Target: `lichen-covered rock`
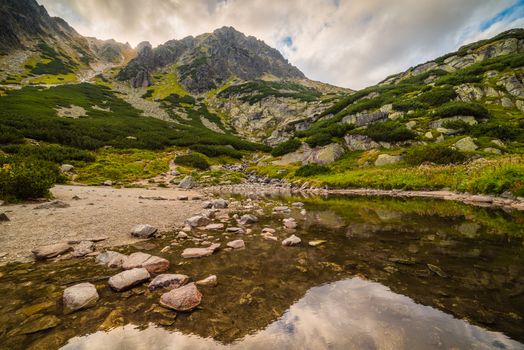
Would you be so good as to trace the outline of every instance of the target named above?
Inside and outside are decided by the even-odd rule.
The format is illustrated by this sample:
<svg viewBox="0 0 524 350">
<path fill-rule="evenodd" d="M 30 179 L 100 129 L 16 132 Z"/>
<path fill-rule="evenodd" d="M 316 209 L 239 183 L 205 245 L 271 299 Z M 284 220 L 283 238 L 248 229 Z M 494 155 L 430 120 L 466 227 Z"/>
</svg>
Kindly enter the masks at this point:
<svg viewBox="0 0 524 350">
<path fill-rule="evenodd" d="M 478 147 L 475 143 L 472 138 L 468 136 L 461 139 L 457 141 L 454 145 L 456 148 L 462 151 L 475 151 Z"/>
<path fill-rule="evenodd" d="M 200 304 L 202 299 L 202 294 L 198 290 L 195 283 L 191 283 L 184 286 L 170 291 L 162 295 L 160 299 L 160 305 L 178 311 L 184 312 L 192 310 Z"/>
<path fill-rule="evenodd" d="M 397 163 L 401 161 L 402 159 L 402 157 L 397 155 L 381 154 L 377 157 L 377 158 L 374 164 L 376 165 L 374 166 L 382 166 L 384 165 Z"/>
<path fill-rule="evenodd" d="M 380 145 L 369 137 L 364 135 L 355 134 L 351 135 L 348 135 L 344 137 L 347 145 L 350 151 L 365 151 L 380 148 Z"/>
<path fill-rule="evenodd" d="M 95 305 L 99 298 L 99 296 L 95 286 L 90 283 L 81 283 L 72 286 L 65 289 L 63 293 L 63 301 L 66 312 L 70 312 L 82 309 L 88 308 Z"/>
</svg>

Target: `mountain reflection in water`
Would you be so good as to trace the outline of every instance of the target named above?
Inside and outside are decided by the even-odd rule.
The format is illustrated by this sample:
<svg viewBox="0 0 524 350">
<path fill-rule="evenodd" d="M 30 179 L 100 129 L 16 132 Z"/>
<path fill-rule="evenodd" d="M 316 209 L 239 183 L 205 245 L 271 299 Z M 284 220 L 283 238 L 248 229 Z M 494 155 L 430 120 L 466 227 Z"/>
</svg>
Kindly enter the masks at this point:
<svg viewBox="0 0 524 350">
<path fill-rule="evenodd" d="M 225 345 L 212 339 L 170 331 L 152 324 L 143 329 L 130 325 L 116 328 L 107 332 L 97 332 L 91 335 L 73 338 L 62 349 L 71 350 L 124 349 L 128 350 L 143 349 L 341 349 L 524 349 L 524 345 L 511 339 L 500 333 L 485 330 L 433 308 L 415 303 L 412 299 L 395 293 L 381 284 L 356 277 L 311 288 L 304 297 L 290 307 L 282 317 L 264 329 L 230 344 Z"/>
</svg>

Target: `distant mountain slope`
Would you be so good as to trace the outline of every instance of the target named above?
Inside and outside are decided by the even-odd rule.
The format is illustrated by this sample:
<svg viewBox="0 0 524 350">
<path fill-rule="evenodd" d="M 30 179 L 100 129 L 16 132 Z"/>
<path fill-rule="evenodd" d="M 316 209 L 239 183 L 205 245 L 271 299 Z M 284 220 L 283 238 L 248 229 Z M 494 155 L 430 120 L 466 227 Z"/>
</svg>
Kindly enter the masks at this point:
<svg viewBox="0 0 524 350">
<path fill-rule="evenodd" d="M 180 84 L 192 93 L 199 93 L 211 90 L 220 86 L 233 76 L 243 80 L 254 80 L 268 74 L 281 78 L 305 78 L 304 74 L 291 64 L 277 51 L 256 38 L 242 34 L 231 27 L 224 27 L 214 31 L 213 33 L 203 34 L 196 37 L 189 37 L 179 40 L 172 40 L 154 49 L 149 45 L 144 45 L 136 58 L 129 63 L 120 73 L 118 77 L 122 80 L 131 80 L 134 87 L 150 85 L 150 76 L 156 69 L 175 64 Z"/>
</svg>

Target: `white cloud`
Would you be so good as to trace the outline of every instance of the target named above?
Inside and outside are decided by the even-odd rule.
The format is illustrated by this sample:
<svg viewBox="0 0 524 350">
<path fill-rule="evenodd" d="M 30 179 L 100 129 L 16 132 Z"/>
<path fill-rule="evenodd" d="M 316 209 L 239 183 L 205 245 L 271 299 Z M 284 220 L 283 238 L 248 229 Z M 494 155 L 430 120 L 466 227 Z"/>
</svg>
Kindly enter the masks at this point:
<svg viewBox="0 0 524 350">
<path fill-rule="evenodd" d="M 484 32 L 479 32 L 479 24 L 516 2 L 512 0 L 365 0 L 295 0 L 291 1 L 269 0 L 103 0 L 39 0 L 51 14 L 63 17 L 82 34 L 106 39 L 111 38 L 134 45 L 145 39 L 157 45 L 171 39 L 208 32 L 225 25 L 232 26 L 248 35 L 253 35 L 282 51 L 287 58 L 310 78 L 348 87 L 359 88 L 378 82 L 387 76 L 455 49 L 465 42 L 488 37 L 508 28 L 523 25 L 523 19 L 496 23 Z M 288 36 L 292 38 L 292 46 L 286 46 L 281 40 Z"/>
</svg>

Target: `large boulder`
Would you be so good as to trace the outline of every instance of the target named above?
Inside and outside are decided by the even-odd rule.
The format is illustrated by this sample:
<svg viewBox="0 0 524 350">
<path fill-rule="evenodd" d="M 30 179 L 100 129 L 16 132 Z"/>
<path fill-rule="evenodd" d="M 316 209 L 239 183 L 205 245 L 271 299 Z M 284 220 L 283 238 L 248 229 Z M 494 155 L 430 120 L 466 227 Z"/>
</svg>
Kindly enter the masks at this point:
<svg viewBox="0 0 524 350">
<path fill-rule="evenodd" d="M 333 143 L 322 147 L 315 151 L 310 159 L 306 160 L 306 163 L 313 163 L 321 165 L 325 165 L 330 164 L 339 159 L 345 152 L 343 147 L 337 143 Z"/>
<path fill-rule="evenodd" d="M 148 224 L 140 224 L 135 226 L 134 226 L 132 230 L 131 231 L 131 235 L 138 238 L 149 238 L 155 234 L 158 230 L 158 229 Z"/>
<path fill-rule="evenodd" d="M 66 312 L 70 312 L 91 307 L 91 306 L 95 305 L 99 298 L 99 296 L 95 286 L 90 283 L 79 283 L 81 284 L 74 285 L 65 289 L 63 295 L 63 300 L 64 308 Z"/>
<path fill-rule="evenodd" d="M 127 256 L 125 255 L 117 252 L 111 251 L 105 251 L 97 256 L 95 260 L 97 263 L 106 265 L 109 267 L 114 267 L 118 268 L 122 267 L 122 266 L 125 260 L 126 262 Z"/>
<path fill-rule="evenodd" d="M 130 270 L 126 270 L 120 273 L 109 278 L 109 286 L 113 289 L 117 291 L 123 291 L 129 289 L 150 279 L 150 275 L 148 271 L 144 268 L 135 268 Z"/>
<path fill-rule="evenodd" d="M 349 150 L 354 151 L 365 151 L 373 149 L 377 149 L 380 148 L 380 145 L 369 137 L 364 135 L 355 134 L 351 135 L 348 135 L 344 137 Z"/>
<path fill-rule="evenodd" d="M 58 244 L 47 245 L 36 248 L 31 251 L 35 256 L 35 258 L 39 260 L 52 258 L 65 253 L 69 252 L 72 248 L 69 244 L 65 243 L 56 243 Z"/>
<path fill-rule="evenodd" d="M 192 177 L 193 176 L 186 176 L 178 185 L 179 188 L 186 189 L 190 189 L 197 186 L 197 184 Z"/>
<path fill-rule="evenodd" d="M 189 281 L 189 277 L 187 275 L 177 274 L 162 274 L 155 277 L 150 283 L 148 287 L 151 291 L 160 288 L 164 288 L 173 289 L 178 288 L 184 285 Z"/>
<path fill-rule="evenodd" d="M 162 295 L 160 299 L 160 305 L 174 310 L 183 312 L 192 310 L 196 307 L 201 303 L 202 295 L 198 290 L 195 283 L 191 283 L 184 286 L 170 291 Z"/>
<path fill-rule="evenodd" d="M 475 143 L 472 138 L 468 136 L 461 139 L 457 141 L 454 145 L 458 150 L 465 151 L 475 151 L 478 147 Z"/>
<path fill-rule="evenodd" d="M 376 165 L 374 166 L 382 166 L 384 165 L 397 163 L 401 161 L 403 157 L 396 155 L 380 154 L 377 158 L 374 164 Z"/>
</svg>

